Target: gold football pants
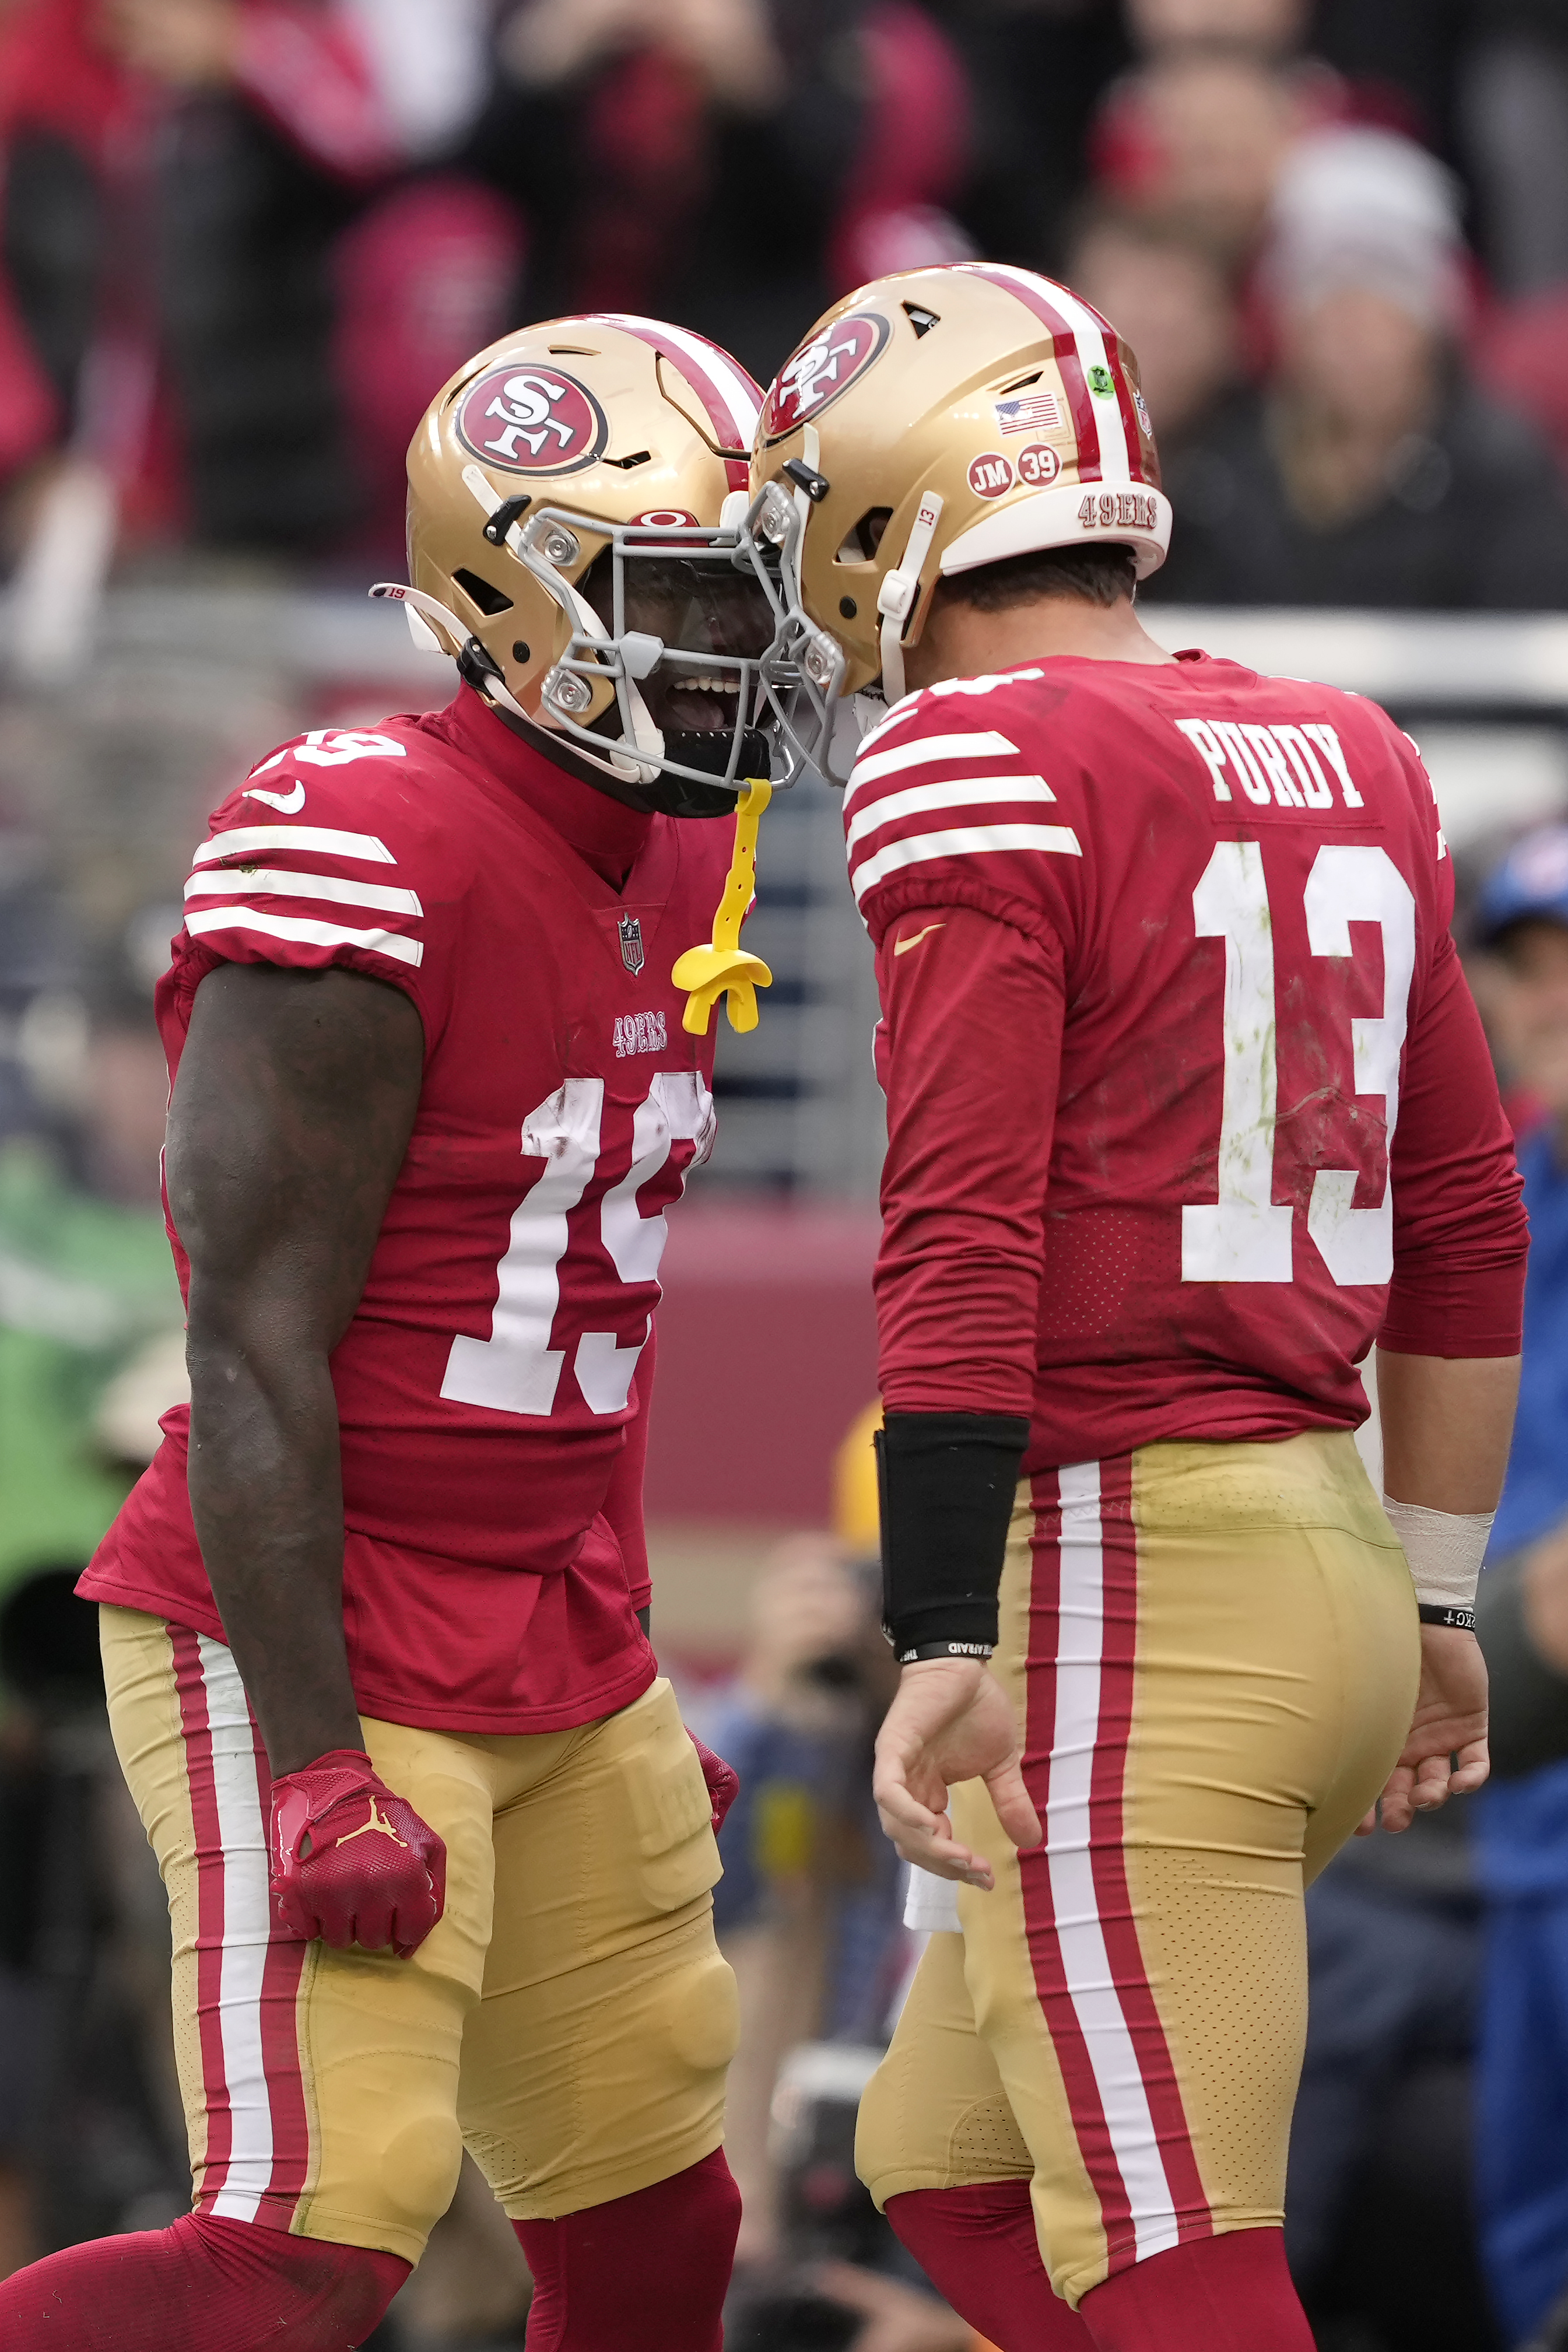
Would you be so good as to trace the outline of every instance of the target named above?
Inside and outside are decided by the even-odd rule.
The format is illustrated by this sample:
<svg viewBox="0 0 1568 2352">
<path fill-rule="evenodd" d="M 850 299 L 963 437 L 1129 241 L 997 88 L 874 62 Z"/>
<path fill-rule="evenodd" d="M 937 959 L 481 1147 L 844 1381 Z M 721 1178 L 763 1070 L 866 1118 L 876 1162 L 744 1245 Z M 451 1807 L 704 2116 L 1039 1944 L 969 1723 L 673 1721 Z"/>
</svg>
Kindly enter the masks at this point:
<svg viewBox="0 0 1568 2352">
<path fill-rule="evenodd" d="M 1047 1835 L 1040 1849 L 1015 1854 L 978 1780 L 951 1792 L 955 1833 L 993 1863 L 995 1891 L 957 1890 L 962 1933 L 931 1937 L 889 2053 L 862 2103 L 857 2164 L 880 2204 L 904 2190 L 1029 2179 L 1042 2256 L 1057 2292 L 1073 2305 L 1111 2273 L 1190 2237 L 1281 2222 L 1288 2136 L 1306 2027 L 1305 1885 L 1342 1844 L 1380 1790 L 1408 1732 L 1419 1670 L 1417 1619 L 1409 1570 L 1347 1434 L 1309 1433 L 1279 1444 L 1160 1444 L 1112 1462 L 1067 1466 L 1020 1486 L 1009 1533 L 995 1671 L 1014 1699 L 1025 1737 L 1025 1774 Z"/>
<path fill-rule="evenodd" d="M 465 2145 L 512 2219 L 553 2219 L 653 2184 L 700 2160 L 722 2141 L 724 2077 L 735 2040 L 734 1979 L 714 1940 L 710 1888 L 720 1874 L 704 1778 L 666 1681 L 616 1715 L 570 1730 L 516 1738 L 438 1732 L 362 1719 L 364 1742 L 377 1772 L 441 1834 L 448 1849 L 445 1916 L 411 1959 L 279 1939 L 269 1915 L 267 1763 L 231 1654 L 219 1642 L 141 1613 L 105 1606 L 100 1622 L 111 1726 L 123 1770 L 162 1872 L 172 1910 L 175 2038 L 198 2210 L 418 2260 L 429 2231 L 449 2203 Z"/>
</svg>

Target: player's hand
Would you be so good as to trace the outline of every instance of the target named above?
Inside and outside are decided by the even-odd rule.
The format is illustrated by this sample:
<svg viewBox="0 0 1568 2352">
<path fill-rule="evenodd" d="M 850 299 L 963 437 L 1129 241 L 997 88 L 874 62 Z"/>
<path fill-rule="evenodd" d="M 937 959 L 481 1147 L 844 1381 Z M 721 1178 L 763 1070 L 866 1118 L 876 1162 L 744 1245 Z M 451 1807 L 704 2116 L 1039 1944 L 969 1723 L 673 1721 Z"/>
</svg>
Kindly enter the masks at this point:
<svg viewBox="0 0 1568 2352">
<path fill-rule="evenodd" d="M 402 1959 L 412 1955 L 444 1915 L 446 1856 L 444 1844 L 407 1802 L 386 1788 L 362 1750 L 335 1749 L 272 1783 L 269 1865 L 275 1918 L 287 1937 L 300 1940 L 320 1939 L 338 1950 L 357 1944 L 369 1951 L 390 1948 Z"/>
<path fill-rule="evenodd" d="M 740 1789 L 739 1776 L 734 1768 L 713 1751 L 688 1728 L 688 1736 L 696 1752 L 710 1801 L 712 1828 L 716 1836 Z"/>
<path fill-rule="evenodd" d="M 1014 1709 L 1005 1692 L 978 1659 L 918 1661 L 906 1666 L 876 1741 L 873 1791 L 884 1832 L 904 1859 L 940 1876 L 989 1891 L 995 1884 L 990 1864 L 955 1840 L 946 1808 L 950 1783 L 983 1778 L 1005 1834 L 1018 1847 L 1032 1847 L 1041 1841 L 1041 1826 L 1024 1783 Z"/>
<path fill-rule="evenodd" d="M 1422 1667 L 1410 1737 L 1379 1801 L 1360 1823 L 1357 1834 L 1369 1834 L 1377 1825 L 1380 1811 L 1383 1829 L 1397 1833 L 1407 1828 L 1416 1813 L 1436 1811 L 1452 1795 L 1469 1793 L 1483 1785 L 1489 1775 L 1487 1668 L 1473 1632 L 1425 1624 L 1421 1629 Z"/>
</svg>

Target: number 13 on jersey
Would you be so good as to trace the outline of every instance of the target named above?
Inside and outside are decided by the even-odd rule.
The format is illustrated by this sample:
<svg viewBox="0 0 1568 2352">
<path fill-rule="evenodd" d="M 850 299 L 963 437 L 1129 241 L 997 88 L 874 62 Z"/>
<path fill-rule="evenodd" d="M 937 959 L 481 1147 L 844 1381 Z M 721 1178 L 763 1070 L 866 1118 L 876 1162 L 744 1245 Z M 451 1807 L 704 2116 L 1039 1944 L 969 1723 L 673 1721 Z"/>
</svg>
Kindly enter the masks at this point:
<svg viewBox="0 0 1568 2352">
<path fill-rule="evenodd" d="M 1219 842 L 1193 895 L 1197 935 L 1224 939 L 1223 1089 L 1217 1201 L 1182 1209 L 1182 1277 L 1188 1282 L 1291 1282 L 1294 1209 L 1272 1198 L 1278 1098 L 1275 942 L 1260 846 L 1255 842 Z M 1307 1213 L 1307 1232 L 1337 1286 L 1384 1284 L 1393 1274 L 1392 1146 L 1398 1109 L 1398 1083 L 1416 954 L 1415 903 L 1410 888 L 1384 848 L 1337 843 L 1319 849 L 1304 890 L 1308 940 L 1313 957 L 1348 957 L 1352 921 L 1376 923 L 1382 933 L 1385 979 L 1382 1013 L 1350 1021 L 1354 1093 L 1383 1097 L 1389 1162 L 1380 1203 L 1359 1209 L 1353 1204 L 1359 1172 L 1343 1169 L 1317 1169 Z"/>
</svg>

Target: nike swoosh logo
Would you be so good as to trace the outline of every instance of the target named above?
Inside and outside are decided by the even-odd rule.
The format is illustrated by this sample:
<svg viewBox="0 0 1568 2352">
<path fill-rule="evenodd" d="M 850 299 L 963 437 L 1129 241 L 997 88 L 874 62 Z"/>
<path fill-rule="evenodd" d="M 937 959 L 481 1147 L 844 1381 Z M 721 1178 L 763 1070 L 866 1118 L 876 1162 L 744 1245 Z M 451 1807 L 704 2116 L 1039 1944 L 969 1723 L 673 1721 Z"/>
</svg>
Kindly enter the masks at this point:
<svg viewBox="0 0 1568 2352">
<path fill-rule="evenodd" d="M 942 922 L 926 926 L 920 933 L 900 939 L 894 942 L 894 952 L 895 957 L 902 956 L 917 946 L 934 931 L 946 927 Z"/>
<path fill-rule="evenodd" d="M 297 782 L 291 792 L 285 793 L 273 793 L 263 788 L 247 788 L 243 795 L 271 805 L 279 813 L 292 814 L 302 809 L 305 802 L 306 791 L 303 782 Z"/>
</svg>

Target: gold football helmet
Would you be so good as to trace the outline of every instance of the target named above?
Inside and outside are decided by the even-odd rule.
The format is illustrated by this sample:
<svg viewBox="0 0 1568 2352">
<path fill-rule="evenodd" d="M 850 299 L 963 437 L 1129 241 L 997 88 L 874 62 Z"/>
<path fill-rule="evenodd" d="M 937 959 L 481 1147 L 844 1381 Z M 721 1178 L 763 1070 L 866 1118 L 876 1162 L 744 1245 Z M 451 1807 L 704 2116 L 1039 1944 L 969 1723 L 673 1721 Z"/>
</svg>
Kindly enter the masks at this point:
<svg viewBox="0 0 1568 2352">
<path fill-rule="evenodd" d="M 541 730 L 637 803 L 692 815 L 729 814 L 747 778 L 768 776 L 767 747 L 755 726 L 760 698 L 758 661 L 775 623 L 740 531 L 748 502 L 747 461 L 762 395 L 749 376 L 706 337 L 653 320 L 607 313 L 555 320 L 508 335 L 471 359 L 433 400 L 409 449 L 408 583 L 380 583 L 371 594 L 402 602 L 416 638 L 453 654 L 471 685 L 512 721 Z"/>
<path fill-rule="evenodd" d="M 1041 549 L 1113 543 L 1132 548 L 1140 579 L 1165 561 L 1172 520 L 1134 357 L 1106 320 L 1067 289 L 1025 269 L 976 261 L 888 275 L 841 299 L 813 330 L 776 378 L 764 404 L 753 457 L 748 530 L 758 545 L 759 578 L 768 575 L 765 550 L 779 569 L 779 627 L 763 669 L 789 771 L 825 765 L 836 700 L 880 683 L 888 704 L 904 694 L 904 647 L 920 639 L 937 578 Z"/>
</svg>

